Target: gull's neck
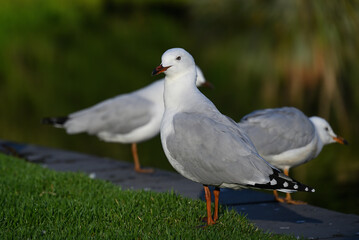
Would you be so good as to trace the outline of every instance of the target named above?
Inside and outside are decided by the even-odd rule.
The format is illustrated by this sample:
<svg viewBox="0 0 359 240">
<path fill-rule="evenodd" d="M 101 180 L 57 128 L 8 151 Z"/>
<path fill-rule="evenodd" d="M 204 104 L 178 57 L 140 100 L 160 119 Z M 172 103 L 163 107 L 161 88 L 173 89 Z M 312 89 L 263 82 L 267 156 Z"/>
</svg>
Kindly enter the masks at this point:
<svg viewBox="0 0 359 240">
<path fill-rule="evenodd" d="M 323 139 L 323 136 L 321 136 L 321 132 L 319 131 L 317 126 L 313 120 L 311 119 L 313 118 L 309 118 L 312 123 L 314 127 L 317 141 L 316 145 L 317 145 L 315 157 L 319 155 L 319 154 L 322 150 L 322 149 L 325 144 L 322 139 Z"/>
<path fill-rule="evenodd" d="M 195 84 L 196 74 L 195 68 L 186 72 L 178 76 L 166 76 L 165 84 L 164 97 L 165 107 L 166 111 L 177 111 L 189 109 L 198 102 L 198 99 L 201 95 Z"/>
</svg>

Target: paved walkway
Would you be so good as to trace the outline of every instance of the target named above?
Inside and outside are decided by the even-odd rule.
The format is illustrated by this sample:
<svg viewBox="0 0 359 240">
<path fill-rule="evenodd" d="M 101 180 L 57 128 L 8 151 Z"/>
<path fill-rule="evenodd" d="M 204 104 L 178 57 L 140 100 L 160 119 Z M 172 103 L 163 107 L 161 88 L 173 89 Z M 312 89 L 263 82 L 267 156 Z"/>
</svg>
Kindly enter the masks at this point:
<svg viewBox="0 0 359 240">
<path fill-rule="evenodd" d="M 255 224 L 260 228 L 266 231 L 282 234 L 291 234 L 295 236 L 301 236 L 310 239 L 329 239 L 340 240 L 359 239 L 359 216 L 352 214 L 345 214 L 309 205 L 292 205 L 282 204 L 275 202 L 272 194 L 249 190 L 235 191 L 224 189 L 221 192 L 220 203 L 234 209 L 238 212 L 246 215 Z M 165 192 L 172 189 L 181 195 L 195 199 L 199 198 L 203 199 L 203 192 L 201 184 L 190 181 L 175 173 L 156 169 L 155 173 L 151 174 L 138 174 L 133 171 L 133 164 L 128 162 L 118 161 L 112 159 L 100 157 L 34 145 L 11 142 L 0 140 L 0 151 L 10 153 L 13 149 L 28 161 L 40 164 L 51 169 L 59 171 L 79 171 L 87 173 L 96 178 L 108 180 L 119 185 L 124 189 L 146 189 L 161 192 Z"/>
</svg>

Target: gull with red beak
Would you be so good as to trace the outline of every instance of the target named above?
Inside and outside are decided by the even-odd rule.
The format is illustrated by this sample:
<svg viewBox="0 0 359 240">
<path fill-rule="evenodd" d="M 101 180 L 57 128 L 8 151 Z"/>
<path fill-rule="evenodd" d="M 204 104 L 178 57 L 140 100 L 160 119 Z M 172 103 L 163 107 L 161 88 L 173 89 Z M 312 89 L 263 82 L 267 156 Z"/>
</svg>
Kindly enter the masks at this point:
<svg viewBox="0 0 359 240">
<path fill-rule="evenodd" d="M 288 177 L 290 168 L 303 164 L 318 156 L 324 145 L 336 142 L 343 144 L 349 144 L 345 139 L 336 135 L 329 124 L 325 119 L 315 116 L 309 118 L 302 112 L 296 108 L 292 107 L 279 108 L 259 110 L 253 112 L 243 117 L 239 123 L 251 139 L 260 155 L 271 164 L 276 167 L 283 170 Z M 286 199 L 279 198 L 278 193 L 274 190 L 275 199 L 280 202 L 286 202 L 292 204 L 303 204 L 306 202 L 292 200 L 290 193 L 286 193 Z"/>
<path fill-rule="evenodd" d="M 166 51 L 162 56 L 162 64 L 155 69 L 153 74 L 164 72 L 166 76 L 164 93 L 165 111 L 160 130 L 162 146 L 171 165 L 183 176 L 193 181 L 203 184 L 204 188 L 207 207 L 207 224 L 212 226 L 218 219 L 218 208 L 220 188 L 230 188 L 235 189 L 246 188 L 275 189 L 285 192 L 301 191 L 314 192 L 315 190 L 292 179 L 273 167 L 259 155 L 250 139 L 241 127 L 230 118 L 220 113 L 212 102 L 201 93 L 195 86 L 196 71 L 194 59 L 188 52 L 181 48 L 174 48 Z M 208 186 L 214 186 L 215 207 L 213 218 L 211 212 L 211 195 Z"/>
<path fill-rule="evenodd" d="M 68 134 L 87 133 L 91 135 L 95 135 L 102 140 L 108 142 L 131 143 L 132 154 L 134 161 L 134 168 L 136 172 L 143 173 L 151 173 L 154 169 L 145 169 L 141 168 L 137 152 L 137 143 L 145 141 L 157 135 L 160 129 L 160 125 L 164 111 L 163 95 L 164 87 L 164 78 L 145 87 L 133 92 L 117 96 L 99 103 L 93 106 L 71 114 L 65 117 L 58 117 L 44 118 L 42 122 L 46 124 L 54 125 L 56 127 L 65 128 Z M 196 66 L 197 79 L 196 80 L 196 86 L 204 86 L 211 87 L 211 84 L 206 81 L 201 70 Z"/>
<path fill-rule="evenodd" d="M 163 67 L 161 63 L 160 65 L 153 70 L 152 75 L 157 75 L 165 71 L 172 66 Z"/>
</svg>

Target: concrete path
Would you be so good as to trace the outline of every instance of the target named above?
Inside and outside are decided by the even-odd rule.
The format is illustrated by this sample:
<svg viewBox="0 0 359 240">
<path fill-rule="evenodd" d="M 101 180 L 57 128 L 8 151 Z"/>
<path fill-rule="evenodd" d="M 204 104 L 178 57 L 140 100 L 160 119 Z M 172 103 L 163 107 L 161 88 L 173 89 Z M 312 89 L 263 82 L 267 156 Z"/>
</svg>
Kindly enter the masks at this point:
<svg viewBox="0 0 359 240">
<path fill-rule="evenodd" d="M 359 216 L 352 214 L 345 214 L 309 205 L 292 205 L 282 204 L 275 202 L 272 194 L 249 190 L 234 191 L 226 189 L 221 190 L 220 203 L 226 205 L 240 213 L 245 215 L 255 224 L 260 228 L 266 231 L 282 234 L 290 234 L 296 236 L 301 236 L 310 239 L 327 239 L 344 240 L 359 239 Z M 78 171 L 87 173 L 93 177 L 107 180 L 119 185 L 124 189 L 145 189 L 160 192 L 166 192 L 172 190 L 184 196 L 195 199 L 204 198 L 201 184 L 195 183 L 186 179 L 178 174 L 157 169 L 154 174 L 138 174 L 133 171 L 133 164 L 128 162 L 118 161 L 111 159 L 56 149 L 27 144 L 24 144 L 0 140 L 0 151 L 10 154 L 15 151 L 22 157 L 33 163 L 37 163 L 54 170 L 61 171 Z"/>
</svg>

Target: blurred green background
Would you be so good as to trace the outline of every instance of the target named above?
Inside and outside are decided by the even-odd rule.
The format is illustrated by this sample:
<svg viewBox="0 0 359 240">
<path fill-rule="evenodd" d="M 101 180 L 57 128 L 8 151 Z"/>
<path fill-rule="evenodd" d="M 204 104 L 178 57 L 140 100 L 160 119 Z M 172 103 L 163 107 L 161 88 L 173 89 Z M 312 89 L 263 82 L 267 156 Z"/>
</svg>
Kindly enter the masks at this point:
<svg viewBox="0 0 359 240">
<path fill-rule="evenodd" d="M 198 1 L 182 0 L 172 1 L 68 0 L 0 0 L 0 111 L 0 138 L 110 157 L 132 162 L 129 145 L 101 142 L 95 137 L 84 134 L 69 136 L 65 131 L 40 125 L 41 118 L 47 116 L 63 116 L 119 94 L 129 92 L 145 86 L 156 79 L 149 74 L 159 64 L 162 53 L 169 48 L 182 47 L 189 51 L 202 69 L 207 80 L 215 84 L 215 90 L 202 90 L 223 113 L 238 121 L 246 114 L 256 109 L 286 106 L 298 107 L 309 116 L 318 115 L 328 119 L 335 132 L 344 137 L 351 143 L 348 147 L 337 144 L 327 145 L 317 159 L 290 171 L 293 177 L 318 189 L 314 194 L 295 194 L 294 198 L 301 199 L 315 205 L 344 212 L 359 214 L 359 179 L 358 142 L 359 126 L 359 2 L 339 0 L 327 1 L 294 0 L 248 1 L 243 0 L 213 1 Z M 143 165 L 172 170 L 162 151 L 160 141 L 157 137 L 147 142 L 139 144 L 139 156 Z"/>
</svg>

